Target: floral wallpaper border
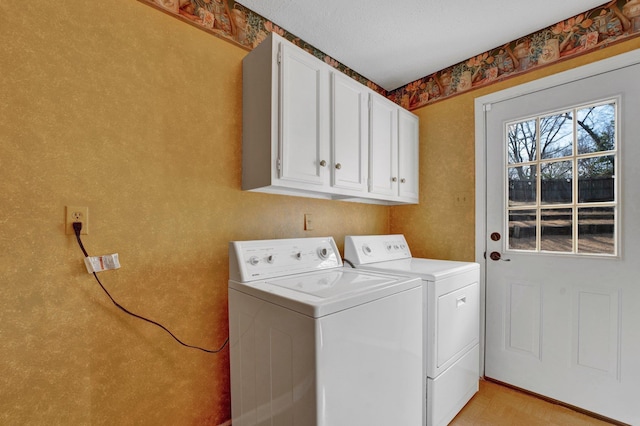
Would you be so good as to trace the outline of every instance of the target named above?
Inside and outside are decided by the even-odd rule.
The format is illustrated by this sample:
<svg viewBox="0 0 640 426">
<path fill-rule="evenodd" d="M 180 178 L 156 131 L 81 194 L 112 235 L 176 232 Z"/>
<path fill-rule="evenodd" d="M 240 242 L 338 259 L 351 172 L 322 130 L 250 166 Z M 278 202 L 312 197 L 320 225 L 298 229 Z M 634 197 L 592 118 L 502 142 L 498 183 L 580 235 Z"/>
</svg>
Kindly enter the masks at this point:
<svg viewBox="0 0 640 426">
<path fill-rule="evenodd" d="M 603 48 L 628 38 L 640 36 L 640 0 L 614 0 L 556 24 L 417 80 L 394 90 L 387 91 L 376 84 L 268 20 L 232 0 L 138 0 L 144 3 L 154 6 L 217 36 L 250 50 L 266 38 L 269 32 L 275 32 L 337 69 L 409 110 L 416 109 L 461 93 L 518 75 L 555 62 L 587 53 L 594 49 Z"/>
</svg>

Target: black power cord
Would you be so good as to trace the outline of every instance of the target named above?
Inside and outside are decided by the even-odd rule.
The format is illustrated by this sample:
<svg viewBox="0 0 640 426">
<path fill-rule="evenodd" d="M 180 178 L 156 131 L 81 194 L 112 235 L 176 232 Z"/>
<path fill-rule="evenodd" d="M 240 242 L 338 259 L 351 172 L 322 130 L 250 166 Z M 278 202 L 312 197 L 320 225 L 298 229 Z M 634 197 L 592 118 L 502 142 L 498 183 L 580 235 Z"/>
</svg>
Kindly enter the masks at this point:
<svg viewBox="0 0 640 426">
<path fill-rule="evenodd" d="M 97 272 L 93 272 L 94 277 L 102 289 L 107 295 L 114 305 L 127 314 L 160 327 L 170 335 L 180 344 L 186 347 L 196 349 L 208 353 L 216 354 L 222 351 L 229 341 L 228 337 L 219 349 L 215 350 L 207 349 L 197 346 L 187 344 L 182 341 L 163 325 L 157 322 L 134 313 L 125 308 L 116 301 L 107 290 L 101 282 L 96 273 Z M 74 222 L 73 227 L 77 241 L 85 257 L 89 257 L 89 256 L 82 242 L 80 235 L 82 224 L 81 222 Z"/>
</svg>

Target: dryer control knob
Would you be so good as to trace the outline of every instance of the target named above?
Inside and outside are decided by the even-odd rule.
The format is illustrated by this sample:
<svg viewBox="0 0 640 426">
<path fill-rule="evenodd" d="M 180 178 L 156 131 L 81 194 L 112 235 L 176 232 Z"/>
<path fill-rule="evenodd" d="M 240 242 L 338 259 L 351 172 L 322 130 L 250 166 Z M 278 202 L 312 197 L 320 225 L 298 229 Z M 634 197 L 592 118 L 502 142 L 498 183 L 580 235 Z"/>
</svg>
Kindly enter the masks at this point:
<svg viewBox="0 0 640 426">
<path fill-rule="evenodd" d="M 255 266 L 256 265 L 260 262 L 259 258 L 256 256 L 252 256 L 249 260 L 249 262 L 250 264 Z"/>
<path fill-rule="evenodd" d="M 269 264 L 273 264 L 275 260 L 275 255 L 270 255 L 267 257 L 267 261 Z"/>
</svg>

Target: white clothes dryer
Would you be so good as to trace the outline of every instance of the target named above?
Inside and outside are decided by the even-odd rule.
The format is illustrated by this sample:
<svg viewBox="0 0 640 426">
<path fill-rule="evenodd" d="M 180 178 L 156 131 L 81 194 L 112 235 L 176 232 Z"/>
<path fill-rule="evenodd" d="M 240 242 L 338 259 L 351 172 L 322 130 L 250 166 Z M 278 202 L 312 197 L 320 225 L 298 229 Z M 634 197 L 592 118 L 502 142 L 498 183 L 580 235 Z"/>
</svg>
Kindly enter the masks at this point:
<svg viewBox="0 0 640 426">
<path fill-rule="evenodd" d="M 480 362 L 479 357 L 479 267 L 478 263 L 413 258 L 404 235 L 373 235 L 369 236 L 346 236 L 344 262 L 351 262 L 357 269 L 415 276 L 421 278 L 424 285 L 425 309 L 423 318 L 425 330 L 425 374 L 422 385 L 426 387 L 426 422 L 427 426 L 448 424 L 479 389 Z"/>
<path fill-rule="evenodd" d="M 230 242 L 229 310 L 232 420 L 234 426 L 261 425 L 322 426 L 419 425 L 423 423 L 424 388 L 422 384 L 423 365 L 422 286 L 418 278 L 344 268 L 333 237 Z"/>
</svg>

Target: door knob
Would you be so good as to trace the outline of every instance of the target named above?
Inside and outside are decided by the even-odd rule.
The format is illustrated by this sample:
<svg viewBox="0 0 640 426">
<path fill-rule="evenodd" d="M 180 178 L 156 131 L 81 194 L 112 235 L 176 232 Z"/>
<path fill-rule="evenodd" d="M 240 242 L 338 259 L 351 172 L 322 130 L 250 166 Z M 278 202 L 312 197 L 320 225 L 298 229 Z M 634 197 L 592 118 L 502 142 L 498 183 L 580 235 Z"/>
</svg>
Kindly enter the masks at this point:
<svg viewBox="0 0 640 426">
<path fill-rule="evenodd" d="M 494 251 L 490 253 L 490 259 L 494 261 L 502 260 L 505 261 L 510 261 L 510 259 L 502 259 L 502 256 L 500 252 Z"/>
</svg>

